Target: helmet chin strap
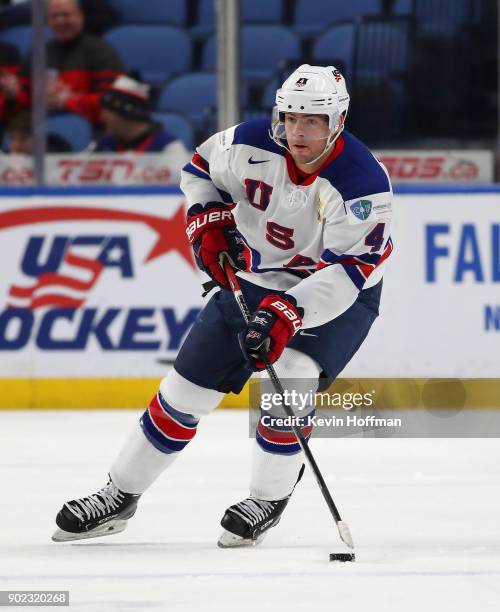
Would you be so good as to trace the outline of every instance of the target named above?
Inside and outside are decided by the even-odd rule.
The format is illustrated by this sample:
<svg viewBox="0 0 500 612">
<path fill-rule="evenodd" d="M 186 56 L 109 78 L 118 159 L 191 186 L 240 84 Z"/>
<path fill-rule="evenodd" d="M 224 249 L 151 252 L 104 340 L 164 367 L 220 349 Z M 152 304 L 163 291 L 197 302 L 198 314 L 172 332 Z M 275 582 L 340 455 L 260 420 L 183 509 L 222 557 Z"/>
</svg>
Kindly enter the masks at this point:
<svg viewBox="0 0 500 612">
<path fill-rule="evenodd" d="M 344 128 L 343 123 L 334 135 L 330 134 L 328 138 L 327 142 L 322 152 L 314 159 L 312 161 L 306 162 L 302 165 L 311 165 L 315 163 L 328 152 L 331 150 L 338 137 L 339 137 Z"/>
<path fill-rule="evenodd" d="M 342 121 L 341 124 L 335 133 L 335 134 L 330 133 L 328 137 L 327 142 L 322 152 L 313 160 L 308 162 L 304 162 L 304 165 L 310 165 L 315 163 L 326 153 L 330 151 L 337 139 L 340 135 L 344 128 L 344 121 Z M 281 138 L 276 136 L 275 131 L 276 127 L 269 131 L 269 135 L 274 142 L 280 146 L 284 148 L 292 155 L 290 148 L 283 142 Z"/>
</svg>

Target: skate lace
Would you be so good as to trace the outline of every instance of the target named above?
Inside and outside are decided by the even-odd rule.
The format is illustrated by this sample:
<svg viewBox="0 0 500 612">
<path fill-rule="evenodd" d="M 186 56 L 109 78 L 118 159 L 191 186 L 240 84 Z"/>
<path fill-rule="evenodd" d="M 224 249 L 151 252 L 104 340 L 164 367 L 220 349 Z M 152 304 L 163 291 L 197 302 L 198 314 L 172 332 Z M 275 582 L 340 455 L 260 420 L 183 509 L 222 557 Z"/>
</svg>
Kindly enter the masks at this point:
<svg viewBox="0 0 500 612">
<path fill-rule="evenodd" d="M 65 506 L 81 521 L 92 518 L 98 518 L 104 515 L 111 510 L 117 509 L 123 500 L 125 496 L 114 483 L 110 482 L 95 494 L 66 503 Z"/>
<path fill-rule="evenodd" d="M 253 498 L 250 497 L 234 505 L 231 509 L 233 512 L 239 516 L 252 527 L 267 518 L 271 514 L 275 507 L 275 502 Z"/>
</svg>

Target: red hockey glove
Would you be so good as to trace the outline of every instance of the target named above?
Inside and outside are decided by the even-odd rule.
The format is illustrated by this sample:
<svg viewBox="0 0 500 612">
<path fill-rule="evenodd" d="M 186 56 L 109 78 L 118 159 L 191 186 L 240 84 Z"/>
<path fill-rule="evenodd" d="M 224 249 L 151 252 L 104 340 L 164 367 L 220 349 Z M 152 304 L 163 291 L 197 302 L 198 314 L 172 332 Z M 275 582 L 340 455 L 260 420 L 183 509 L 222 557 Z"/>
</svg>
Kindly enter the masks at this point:
<svg viewBox="0 0 500 612">
<path fill-rule="evenodd" d="M 249 366 L 252 370 L 257 371 L 265 369 L 265 365 L 259 354 L 259 349 L 263 348 L 267 351 L 267 355 L 270 363 L 274 363 L 281 355 L 287 344 L 302 325 L 303 308 L 297 307 L 295 298 L 286 294 L 281 295 L 268 295 L 261 302 L 248 323 L 245 331 L 241 333 L 239 337 L 241 347 Z"/>
<path fill-rule="evenodd" d="M 206 205 L 195 204 L 188 210 L 186 234 L 193 247 L 196 261 L 199 268 L 204 271 L 221 287 L 227 287 L 228 283 L 223 269 L 220 264 L 220 256 L 224 251 L 228 254 L 233 267 L 242 270 L 246 270 L 245 246 L 240 234 L 237 230 L 234 218 L 230 210 L 219 202 L 211 202 Z"/>
</svg>

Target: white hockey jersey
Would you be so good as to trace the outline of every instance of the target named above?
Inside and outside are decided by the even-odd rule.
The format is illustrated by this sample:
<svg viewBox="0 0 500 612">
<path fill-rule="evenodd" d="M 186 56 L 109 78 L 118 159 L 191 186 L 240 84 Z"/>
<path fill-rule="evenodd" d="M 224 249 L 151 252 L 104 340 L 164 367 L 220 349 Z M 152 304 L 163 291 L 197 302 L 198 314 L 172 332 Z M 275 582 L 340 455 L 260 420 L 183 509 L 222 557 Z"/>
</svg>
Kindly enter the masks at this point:
<svg viewBox="0 0 500 612">
<path fill-rule="evenodd" d="M 245 122 L 214 135 L 198 147 L 191 161 L 183 168 L 181 186 L 190 206 L 198 203 L 219 202 L 236 206 L 232 209 L 238 229 L 250 251 L 251 271 L 238 273 L 242 278 L 263 287 L 287 291 L 304 310 L 303 328 L 315 327 L 337 317 L 353 304 L 360 290 L 374 285 L 381 279 L 385 261 L 392 251 L 390 232 L 393 196 L 390 181 L 385 169 L 362 143 L 345 130 L 339 137 L 329 158 L 322 168 L 301 182 L 291 155 L 270 138 L 270 121 L 258 119 Z"/>
</svg>

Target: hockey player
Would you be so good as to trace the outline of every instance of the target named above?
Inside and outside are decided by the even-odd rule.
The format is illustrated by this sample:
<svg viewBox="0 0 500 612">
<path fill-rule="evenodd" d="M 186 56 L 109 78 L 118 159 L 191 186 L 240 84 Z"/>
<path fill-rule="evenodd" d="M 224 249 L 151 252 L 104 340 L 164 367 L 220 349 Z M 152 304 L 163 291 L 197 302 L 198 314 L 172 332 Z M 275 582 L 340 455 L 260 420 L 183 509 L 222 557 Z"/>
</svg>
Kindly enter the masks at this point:
<svg viewBox="0 0 500 612">
<path fill-rule="evenodd" d="M 277 91 L 272 120 L 250 120 L 212 136 L 199 147 L 183 171 L 181 186 L 188 200 L 187 231 L 198 264 L 219 287 L 197 319 L 180 350 L 171 373 L 162 381 L 158 392 L 110 469 L 108 484 L 97 493 L 65 503 L 56 519 L 59 529 L 52 538 L 57 541 L 86 538 L 121 532 L 135 511 L 140 497 L 196 434 L 198 420 L 212 411 L 228 391 L 239 393 L 253 371 L 265 370 L 258 349 L 265 346 L 279 376 L 286 380 L 336 378 L 357 351 L 378 314 L 384 264 L 393 249 L 390 234 L 392 191 L 386 170 L 360 141 L 343 129 L 350 103 L 344 79 L 336 68 L 301 65 Z M 278 522 L 302 471 L 301 451 L 292 430 L 266 426 L 260 419 L 254 444 L 249 498 L 228 507 L 221 521 L 224 530 L 218 544 L 225 547 L 256 544 Z M 228 285 L 221 261 L 226 255 L 235 269 L 253 316 L 246 326 Z"/>
</svg>

